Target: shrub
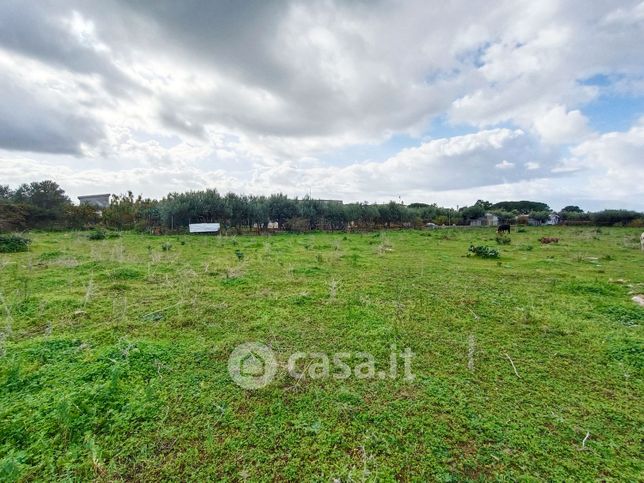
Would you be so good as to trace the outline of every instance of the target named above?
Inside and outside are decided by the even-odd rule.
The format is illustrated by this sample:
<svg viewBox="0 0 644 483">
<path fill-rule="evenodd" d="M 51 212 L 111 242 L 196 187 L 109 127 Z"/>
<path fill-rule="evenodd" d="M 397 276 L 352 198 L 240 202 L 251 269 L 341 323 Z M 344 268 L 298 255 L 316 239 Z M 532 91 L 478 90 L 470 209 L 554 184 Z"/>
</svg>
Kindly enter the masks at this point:
<svg viewBox="0 0 644 483">
<path fill-rule="evenodd" d="M 8 253 L 23 252 L 28 251 L 29 244 L 31 243 L 31 240 L 20 236 L 10 234 L 12 235 L 0 235 L 0 253 Z"/>
<path fill-rule="evenodd" d="M 499 234 L 496 236 L 496 240 L 497 244 L 502 245 L 508 245 L 512 242 L 511 241 L 510 237 L 504 234 Z"/>
<path fill-rule="evenodd" d="M 630 222 L 627 226 L 632 227 L 644 227 L 644 218 L 639 218 Z"/>
<path fill-rule="evenodd" d="M 525 227 L 520 227 L 516 230 L 517 232 L 518 233 L 526 233 L 527 231 Z"/>
<path fill-rule="evenodd" d="M 164 242 L 161 247 L 162 251 L 170 251 L 172 249 L 172 245 L 168 242 Z"/>
<path fill-rule="evenodd" d="M 476 246 L 470 245 L 468 252 L 468 256 L 474 255 L 483 258 L 500 258 L 500 252 L 493 248 L 485 246 Z"/>
<path fill-rule="evenodd" d="M 88 238 L 90 240 L 104 240 L 107 236 L 104 230 L 97 229 L 89 233 Z"/>
<path fill-rule="evenodd" d="M 235 254 L 237 258 L 240 262 L 244 260 L 245 256 L 245 254 L 241 251 L 236 249 Z"/>
</svg>

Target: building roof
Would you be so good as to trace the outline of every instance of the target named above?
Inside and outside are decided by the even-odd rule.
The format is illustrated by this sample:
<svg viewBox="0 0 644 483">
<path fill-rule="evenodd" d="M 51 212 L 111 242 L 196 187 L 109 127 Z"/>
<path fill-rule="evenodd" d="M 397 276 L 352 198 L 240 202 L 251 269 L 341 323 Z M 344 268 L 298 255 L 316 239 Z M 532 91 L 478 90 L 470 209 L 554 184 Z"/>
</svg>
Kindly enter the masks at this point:
<svg viewBox="0 0 644 483">
<path fill-rule="evenodd" d="M 108 207 L 111 194 L 107 193 L 108 194 L 83 195 L 78 197 L 81 205 L 89 205 L 101 209 Z"/>
<path fill-rule="evenodd" d="M 79 200 L 91 198 L 100 197 L 107 197 L 111 196 L 111 193 L 107 193 L 105 194 L 101 194 L 85 195 L 81 195 L 77 197 Z"/>
</svg>

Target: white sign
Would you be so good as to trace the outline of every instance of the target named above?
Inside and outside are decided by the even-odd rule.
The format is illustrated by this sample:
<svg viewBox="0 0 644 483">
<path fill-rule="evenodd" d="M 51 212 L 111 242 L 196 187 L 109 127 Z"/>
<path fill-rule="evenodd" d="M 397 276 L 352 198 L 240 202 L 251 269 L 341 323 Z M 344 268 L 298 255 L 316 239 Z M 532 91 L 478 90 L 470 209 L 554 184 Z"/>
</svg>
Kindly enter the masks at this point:
<svg viewBox="0 0 644 483">
<path fill-rule="evenodd" d="M 189 224 L 189 233 L 209 233 L 218 232 L 220 229 L 220 223 L 197 223 L 195 224 Z"/>
</svg>

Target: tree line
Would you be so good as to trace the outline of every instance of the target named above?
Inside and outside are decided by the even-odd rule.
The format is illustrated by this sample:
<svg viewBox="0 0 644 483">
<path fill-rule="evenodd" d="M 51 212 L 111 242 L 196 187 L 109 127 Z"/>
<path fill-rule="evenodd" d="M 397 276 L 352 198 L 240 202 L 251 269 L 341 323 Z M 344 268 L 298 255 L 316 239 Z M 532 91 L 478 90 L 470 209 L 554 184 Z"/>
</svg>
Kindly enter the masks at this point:
<svg viewBox="0 0 644 483">
<path fill-rule="evenodd" d="M 20 231 L 28 229 L 85 229 L 97 226 L 122 230 L 131 229 L 159 233 L 186 230 L 189 223 L 219 222 L 225 230 L 239 233 L 253 231 L 259 232 L 274 229 L 299 232 L 317 230 L 375 229 L 409 227 L 421 227 L 429 223 L 440 225 L 465 225 L 490 213 L 496 215 L 501 223 L 546 222 L 553 212 L 547 204 L 533 201 L 505 201 L 494 204 L 480 199 L 474 205 L 453 209 L 425 203 L 404 204 L 392 201 L 380 204 L 360 203 L 345 203 L 328 200 L 317 200 L 310 197 L 290 198 L 283 194 L 274 194 L 267 196 L 241 195 L 233 193 L 221 194 L 215 189 L 170 194 L 159 200 L 135 196 L 130 192 L 123 195 L 112 195 L 108 207 L 99 212 L 92 206 L 74 204 L 58 184 L 50 180 L 21 184 L 16 190 L 0 185 L 0 231 Z M 558 213 L 561 222 L 569 224 L 644 226 L 644 213 L 626 210 L 607 210 L 591 213 L 574 206 L 567 206 Z"/>
</svg>

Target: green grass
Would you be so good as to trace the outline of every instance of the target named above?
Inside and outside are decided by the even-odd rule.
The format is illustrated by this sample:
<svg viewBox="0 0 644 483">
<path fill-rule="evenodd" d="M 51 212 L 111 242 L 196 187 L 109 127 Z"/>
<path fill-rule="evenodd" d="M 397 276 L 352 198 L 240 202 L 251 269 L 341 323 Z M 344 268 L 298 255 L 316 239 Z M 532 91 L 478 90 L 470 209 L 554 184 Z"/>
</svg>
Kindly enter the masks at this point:
<svg viewBox="0 0 644 483">
<path fill-rule="evenodd" d="M 458 481 L 471 479 L 638 480 L 642 474 L 642 391 L 644 310 L 631 301 L 633 294 L 644 293 L 644 254 L 639 249 L 639 229 L 528 228 L 525 233 L 511 233 L 511 245 L 497 246 L 492 229 L 456 229 L 365 234 L 317 234 L 256 237 L 148 236 L 124 233 L 120 238 L 89 241 L 85 233 L 35 233 L 28 253 L 0 254 L 0 480 L 86 479 L 187 480 L 425 480 Z M 237 344 L 255 340 L 270 345 L 283 365 L 292 352 L 372 352 L 378 366 L 387 367 L 390 345 L 412 348 L 414 380 L 293 380 L 282 369 L 271 386 L 249 392 L 232 383 L 227 371 L 228 356 Z M 495 246 L 502 254 L 498 260 L 467 256 L 469 245 Z M 539 245 L 541 236 L 559 236 L 559 245 Z"/>
</svg>

